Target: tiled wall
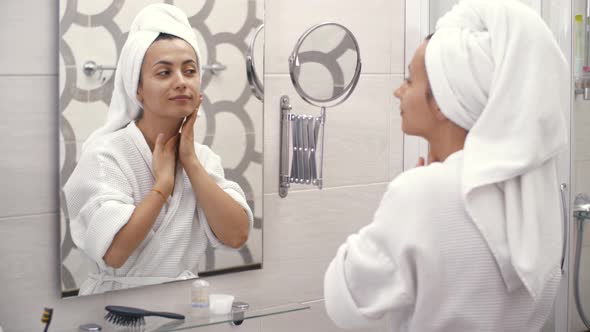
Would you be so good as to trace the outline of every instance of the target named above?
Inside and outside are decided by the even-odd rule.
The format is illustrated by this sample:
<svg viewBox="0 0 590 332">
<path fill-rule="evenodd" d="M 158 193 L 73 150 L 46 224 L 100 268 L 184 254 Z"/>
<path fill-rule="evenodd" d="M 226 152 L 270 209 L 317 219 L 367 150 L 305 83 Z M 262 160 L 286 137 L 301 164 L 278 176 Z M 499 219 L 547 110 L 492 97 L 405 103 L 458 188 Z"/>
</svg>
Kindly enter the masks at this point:
<svg viewBox="0 0 590 332">
<path fill-rule="evenodd" d="M 402 138 L 397 107 L 391 91 L 403 80 L 404 8 L 402 0 L 324 0 L 319 10 L 315 0 L 266 0 L 266 56 L 264 130 L 264 269 L 209 278 L 214 292 L 229 292 L 260 307 L 294 301 L 311 301 L 312 310 L 243 323 L 237 330 L 262 332 L 293 331 L 336 331 L 324 312 L 322 298 L 323 273 L 339 244 L 350 234 L 369 222 L 388 181 L 400 172 L 402 163 Z M 76 330 L 78 324 L 100 319 L 105 304 L 126 304 L 162 310 L 188 302 L 189 282 L 182 282 L 80 298 L 60 299 L 59 283 L 57 181 L 58 151 L 57 128 L 58 97 L 58 1 L 4 0 L 0 6 L 0 111 L 2 115 L 0 149 L 0 247 L 0 325 L 7 331 L 29 331 L 40 329 L 39 318 L 44 306 L 54 307 L 54 330 Z M 311 25 L 328 19 L 345 24 L 359 39 L 364 68 L 357 90 L 347 102 L 328 111 L 326 133 L 325 190 L 292 190 L 286 199 L 277 196 L 278 160 L 278 105 L 280 95 L 289 94 L 296 113 L 314 113 L 317 109 L 304 105 L 291 86 L 287 72 L 287 58 L 298 36 Z M 236 329 L 225 326 L 208 328 L 203 331 L 227 331 Z M 384 331 L 383 326 L 370 331 Z"/>
</svg>

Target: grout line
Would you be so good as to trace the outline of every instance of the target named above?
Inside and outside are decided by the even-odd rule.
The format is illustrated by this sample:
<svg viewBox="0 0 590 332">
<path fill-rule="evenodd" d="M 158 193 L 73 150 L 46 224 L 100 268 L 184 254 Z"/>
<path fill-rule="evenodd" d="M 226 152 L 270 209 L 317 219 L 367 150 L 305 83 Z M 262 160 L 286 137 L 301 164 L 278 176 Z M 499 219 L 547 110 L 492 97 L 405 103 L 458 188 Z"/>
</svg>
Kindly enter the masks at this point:
<svg viewBox="0 0 590 332">
<path fill-rule="evenodd" d="M 15 73 L 0 73 L 0 77 L 58 77 L 58 74 L 56 73 L 46 74 L 26 73 L 21 74 Z"/>
<path fill-rule="evenodd" d="M 29 217 L 48 216 L 57 216 L 57 212 L 47 212 L 45 213 L 25 214 L 6 215 L 0 217 L 0 222 L 10 219 L 15 219 Z"/>
</svg>

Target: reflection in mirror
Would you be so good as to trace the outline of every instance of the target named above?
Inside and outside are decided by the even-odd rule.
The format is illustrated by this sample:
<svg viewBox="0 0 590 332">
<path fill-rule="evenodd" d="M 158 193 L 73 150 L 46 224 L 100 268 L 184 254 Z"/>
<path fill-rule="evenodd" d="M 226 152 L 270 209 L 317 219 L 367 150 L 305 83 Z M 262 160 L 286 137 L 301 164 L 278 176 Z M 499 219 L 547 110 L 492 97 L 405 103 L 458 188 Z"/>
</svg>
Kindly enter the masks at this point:
<svg viewBox="0 0 590 332">
<path fill-rule="evenodd" d="M 317 27 L 301 41 L 295 61 L 294 77 L 304 94 L 309 98 L 318 102 L 327 102 L 338 98 L 352 84 L 359 60 L 359 56 L 353 35 L 338 25 L 329 24 Z"/>
<path fill-rule="evenodd" d="M 263 0 L 237 2 L 230 0 L 209 0 L 175 6 L 158 4 L 138 15 L 152 1 L 130 0 L 99 3 L 89 0 L 75 2 L 60 0 L 60 169 L 61 289 L 64 296 L 101 293 L 107 291 L 214 274 L 260 268 L 262 259 L 262 159 L 261 142 L 262 104 L 250 102 L 255 97 L 247 86 L 245 69 L 246 37 L 261 25 Z M 138 32 L 130 26 L 149 26 L 167 34 Z M 168 21 L 157 18 L 164 12 L 177 19 Z M 228 12 L 237 19 L 227 21 Z M 94 61 L 94 69 L 87 67 Z"/>
</svg>

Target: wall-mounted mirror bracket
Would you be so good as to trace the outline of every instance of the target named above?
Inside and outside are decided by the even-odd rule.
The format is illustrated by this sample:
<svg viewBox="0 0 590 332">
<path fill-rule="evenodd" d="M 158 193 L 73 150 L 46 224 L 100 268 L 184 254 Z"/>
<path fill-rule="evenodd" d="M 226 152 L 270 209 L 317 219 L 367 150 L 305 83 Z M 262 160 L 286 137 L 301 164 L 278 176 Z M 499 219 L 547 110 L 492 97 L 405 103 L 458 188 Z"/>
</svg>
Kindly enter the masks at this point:
<svg viewBox="0 0 590 332">
<path fill-rule="evenodd" d="M 359 44 L 350 30 L 338 23 L 326 22 L 312 26 L 299 38 L 289 58 L 289 72 L 291 80 L 296 91 L 302 99 L 311 105 L 321 108 L 320 116 L 293 114 L 288 95 L 280 98 L 280 139 L 279 196 L 285 198 L 291 183 L 316 186 L 323 189 L 324 130 L 326 121 L 326 108 L 336 106 L 347 100 L 354 90 L 358 82 L 362 68 Z"/>
<path fill-rule="evenodd" d="M 291 183 L 316 186 L 321 190 L 323 186 L 323 160 L 324 128 L 326 116 L 326 109 L 322 106 L 320 116 L 306 115 L 298 115 L 291 112 L 292 109 L 288 95 L 283 95 L 280 101 L 280 143 L 279 188 L 279 196 L 283 198 L 287 196 L 289 187 Z"/>
</svg>

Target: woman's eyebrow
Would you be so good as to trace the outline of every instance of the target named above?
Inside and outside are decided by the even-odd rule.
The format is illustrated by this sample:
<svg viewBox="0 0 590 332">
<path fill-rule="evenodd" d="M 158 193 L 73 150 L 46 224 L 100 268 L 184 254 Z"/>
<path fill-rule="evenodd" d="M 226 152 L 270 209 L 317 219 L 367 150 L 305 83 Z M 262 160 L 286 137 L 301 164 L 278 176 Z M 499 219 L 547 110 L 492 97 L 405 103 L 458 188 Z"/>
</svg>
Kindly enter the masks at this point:
<svg viewBox="0 0 590 332">
<path fill-rule="evenodd" d="M 152 67 L 156 67 L 154 66 L 161 64 L 168 65 L 172 65 L 172 63 L 168 61 L 164 60 L 159 60 L 161 61 L 158 61 L 155 63 L 154 64 Z"/>
<path fill-rule="evenodd" d="M 153 64 L 152 68 L 159 64 L 168 65 L 170 66 L 174 64 L 173 63 L 169 61 L 165 60 L 160 60 Z M 188 59 L 184 61 L 183 60 L 182 65 L 184 65 L 188 63 L 198 63 L 194 60 L 192 59 Z"/>
</svg>

